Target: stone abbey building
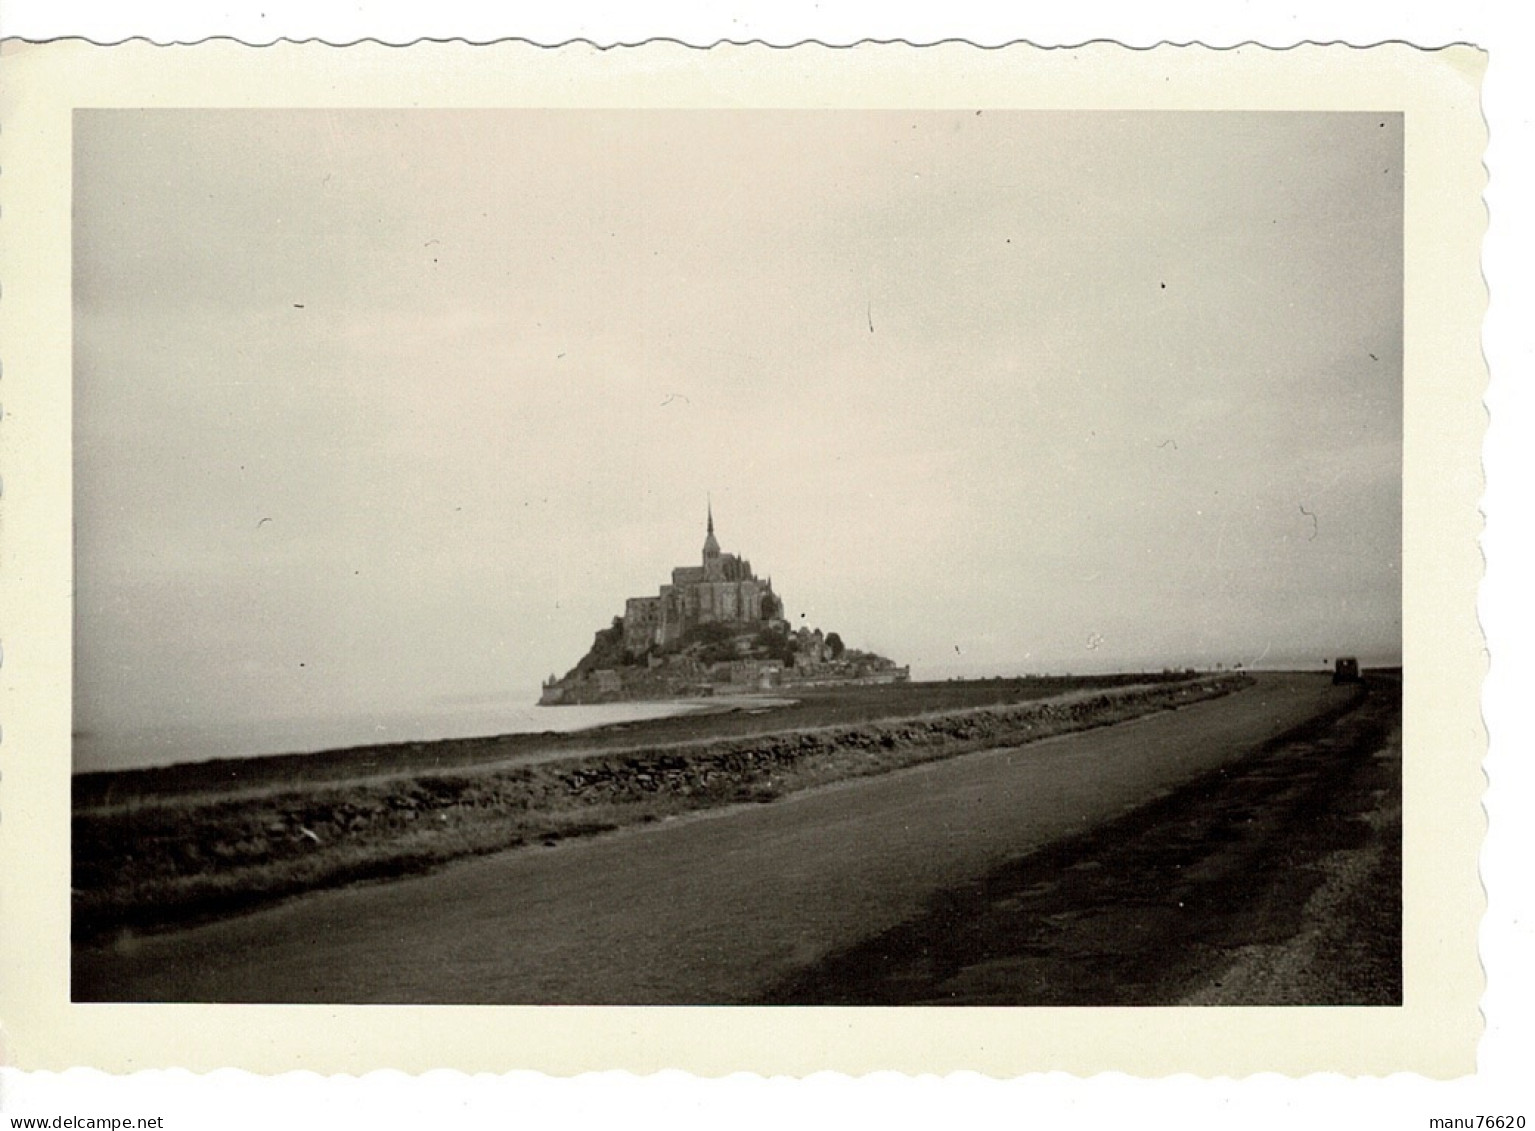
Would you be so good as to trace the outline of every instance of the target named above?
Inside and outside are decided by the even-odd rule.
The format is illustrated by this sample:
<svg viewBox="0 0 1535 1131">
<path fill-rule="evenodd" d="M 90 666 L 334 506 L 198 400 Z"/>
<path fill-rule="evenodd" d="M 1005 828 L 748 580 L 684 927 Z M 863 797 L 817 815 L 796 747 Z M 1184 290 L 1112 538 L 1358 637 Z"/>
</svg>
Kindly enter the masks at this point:
<svg viewBox="0 0 1535 1131">
<path fill-rule="evenodd" d="M 715 536 L 711 505 L 708 510 L 707 527 L 700 566 L 679 566 L 672 570 L 671 583 L 662 585 L 657 596 L 628 598 L 623 619 L 623 640 L 626 651 L 637 653 L 675 645 L 689 628 L 713 622 L 774 624 L 783 618 L 783 604 L 773 592 L 771 581 L 756 578 L 749 562 L 733 554 L 723 553 Z"/>
</svg>

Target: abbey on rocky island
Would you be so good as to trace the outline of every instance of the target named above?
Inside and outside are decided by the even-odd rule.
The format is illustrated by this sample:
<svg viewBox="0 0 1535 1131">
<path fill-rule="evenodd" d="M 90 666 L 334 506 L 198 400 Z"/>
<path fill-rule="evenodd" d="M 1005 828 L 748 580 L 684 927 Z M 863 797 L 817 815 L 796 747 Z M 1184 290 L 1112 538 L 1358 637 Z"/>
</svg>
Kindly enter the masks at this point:
<svg viewBox="0 0 1535 1131">
<path fill-rule="evenodd" d="M 587 655 L 564 677 L 550 676 L 543 686 L 540 703 L 546 705 L 679 698 L 733 691 L 765 690 L 793 685 L 903 682 L 910 671 L 880 656 L 845 648 L 838 634 L 807 628 L 792 630 L 770 579 L 757 578 L 748 560 L 720 550 L 710 504 L 700 565 L 675 567 L 657 595 L 628 598 L 623 615 L 597 634 Z"/>
</svg>

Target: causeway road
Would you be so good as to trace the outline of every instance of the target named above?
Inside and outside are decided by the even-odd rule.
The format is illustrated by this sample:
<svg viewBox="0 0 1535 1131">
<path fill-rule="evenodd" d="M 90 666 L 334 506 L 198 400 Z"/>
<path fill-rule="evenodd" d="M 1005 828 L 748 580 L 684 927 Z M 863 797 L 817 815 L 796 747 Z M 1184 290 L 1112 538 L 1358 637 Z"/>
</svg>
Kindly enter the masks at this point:
<svg viewBox="0 0 1535 1131">
<path fill-rule="evenodd" d="M 72 994 L 76 1001 L 331 1003 L 724 1004 L 755 1001 L 796 974 L 928 912 L 935 900 L 1045 846 L 1112 821 L 1358 697 L 1359 691 L 1311 674 L 1259 673 L 1253 686 L 1228 696 L 1108 727 L 954 758 L 810 790 L 769 803 L 716 810 L 585 840 L 525 848 L 459 863 L 416 877 L 316 893 L 231 919 L 74 949 Z"/>
</svg>

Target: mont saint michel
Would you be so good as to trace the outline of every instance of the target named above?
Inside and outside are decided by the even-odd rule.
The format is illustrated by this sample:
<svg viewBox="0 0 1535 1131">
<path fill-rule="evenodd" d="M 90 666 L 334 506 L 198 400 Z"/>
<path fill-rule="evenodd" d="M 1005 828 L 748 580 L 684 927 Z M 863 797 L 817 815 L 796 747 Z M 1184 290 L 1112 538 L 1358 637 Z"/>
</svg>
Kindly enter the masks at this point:
<svg viewBox="0 0 1535 1131">
<path fill-rule="evenodd" d="M 42 868 L 32 919 L 61 936 L 69 906 L 70 1001 L 253 1005 L 1419 1006 L 1403 985 L 1403 576 L 1434 577 L 1421 487 L 1404 494 L 1404 114 L 1012 111 L 945 77 L 947 109 L 81 109 L 68 121 L 72 379 L 57 384 L 73 509 L 49 520 L 73 642 L 19 667 L 71 683 L 71 711 L 38 703 L 68 733 L 70 821 L 60 806 L 65 734 L 35 749 L 42 804 L 16 807 L 68 841 L 69 875 Z M 762 1049 L 830 1048 L 839 1018 L 803 1040 L 749 1018 Z M 652 1014 L 604 1027 L 666 1052 Z M 1416 620 L 1414 666 L 1455 645 Z M 914 1041 L 948 1029 L 927 1012 L 891 1017 Z M 35 969 L 63 986 L 59 947 L 39 948 Z M 1414 667 L 1415 710 L 1430 707 L 1433 668 Z M 183 1064 L 205 1058 L 202 1026 L 185 1026 Z M 1406 763 L 1443 761 L 1425 731 Z"/>
<path fill-rule="evenodd" d="M 884 657 L 846 647 L 839 633 L 790 624 L 771 578 L 758 578 L 748 559 L 722 551 L 715 533 L 712 504 L 706 508 L 706 532 L 699 565 L 676 566 L 656 596 L 628 597 L 623 615 L 598 632 L 588 653 L 563 677 L 550 676 L 543 686 L 540 704 L 555 705 L 710 696 L 722 691 L 770 690 L 774 688 L 906 682 L 910 670 Z"/>
</svg>

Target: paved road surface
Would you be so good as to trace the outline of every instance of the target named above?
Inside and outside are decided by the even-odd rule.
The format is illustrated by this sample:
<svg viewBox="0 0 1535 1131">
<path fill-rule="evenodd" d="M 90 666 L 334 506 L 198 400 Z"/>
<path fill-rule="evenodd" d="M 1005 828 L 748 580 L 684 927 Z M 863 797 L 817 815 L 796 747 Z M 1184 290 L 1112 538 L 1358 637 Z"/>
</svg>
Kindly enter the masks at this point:
<svg viewBox="0 0 1535 1131">
<path fill-rule="evenodd" d="M 75 1000 L 380 1003 L 722 1004 L 750 1000 L 797 970 L 922 913 L 934 897 L 1044 844 L 1115 817 L 1309 719 L 1350 694 L 1318 676 L 1273 675 L 1234 695 L 1115 726 L 1008 749 L 987 751 L 795 795 L 772 804 L 724 810 L 601 837 L 463 862 L 425 876 L 310 895 L 259 912 L 186 930 L 77 951 L 74 957 Z"/>
</svg>

